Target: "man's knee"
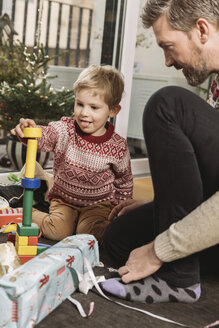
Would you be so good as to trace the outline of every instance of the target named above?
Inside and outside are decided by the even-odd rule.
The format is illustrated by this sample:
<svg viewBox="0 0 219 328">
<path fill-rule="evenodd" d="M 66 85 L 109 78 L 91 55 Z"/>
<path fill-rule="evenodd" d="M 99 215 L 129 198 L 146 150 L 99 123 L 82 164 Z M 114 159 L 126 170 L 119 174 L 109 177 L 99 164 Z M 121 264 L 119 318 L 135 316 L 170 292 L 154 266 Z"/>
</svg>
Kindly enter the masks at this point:
<svg viewBox="0 0 219 328">
<path fill-rule="evenodd" d="M 162 113 L 171 111 L 175 110 L 177 106 L 173 106 L 175 102 L 175 104 L 179 103 L 181 98 L 182 99 L 186 99 L 184 98 L 186 97 L 188 92 L 191 93 L 191 92 L 181 87 L 175 86 L 168 86 L 160 89 L 153 94 L 149 99 L 145 107 L 144 114 L 144 120 L 148 120 L 152 117 L 158 113 L 162 114 Z"/>
<path fill-rule="evenodd" d="M 190 91 L 181 87 L 173 86 L 168 86 L 159 90 L 153 94 L 146 104 L 143 116 L 143 128 L 145 139 L 148 134 L 154 133 L 162 127 L 164 130 L 170 124 L 180 123 L 184 115 L 182 114 L 190 108 L 187 104 L 191 103 L 192 99 L 197 96 Z"/>
</svg>

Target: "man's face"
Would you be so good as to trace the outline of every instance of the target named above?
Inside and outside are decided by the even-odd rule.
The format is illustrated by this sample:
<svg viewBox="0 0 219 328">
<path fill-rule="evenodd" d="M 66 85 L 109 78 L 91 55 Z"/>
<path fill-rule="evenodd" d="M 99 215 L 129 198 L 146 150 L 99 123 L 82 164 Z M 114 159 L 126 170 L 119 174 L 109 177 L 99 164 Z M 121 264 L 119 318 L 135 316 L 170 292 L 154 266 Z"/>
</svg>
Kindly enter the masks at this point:
<svg viewBox="0 0 219 328">
<path fill-rule="evenodd" d="M 206 80 L 210 73 L 206 65 L 207 61 L 202 51 L 195 34 L 193 30 L 188 33 L 181 31 L 173 29 L 170 25 L 167 19 L 166 15 L 161 15 L 153 25 L 153 29 L 155 34 L 158 45 L 163 49 L 165 57 L 165 64 L 169 67 L 173 66 L 179 70 L 181 69 L 189 84 L 195 86 L 200 84 Z"/>
</svg>

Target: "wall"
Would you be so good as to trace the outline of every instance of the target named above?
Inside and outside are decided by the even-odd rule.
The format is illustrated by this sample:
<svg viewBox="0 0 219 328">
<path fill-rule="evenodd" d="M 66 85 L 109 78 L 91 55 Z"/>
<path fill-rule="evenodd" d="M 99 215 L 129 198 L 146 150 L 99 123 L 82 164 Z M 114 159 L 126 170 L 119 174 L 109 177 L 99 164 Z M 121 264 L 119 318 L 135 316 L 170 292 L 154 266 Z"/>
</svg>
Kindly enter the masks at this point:
<svg viewBox="0 0 219 328">
<path fill-rule="evenodd" d="M 182 72 L 177 70 L 173 68 L 169 68 L 165 66 L 163 50 L 157 45 L 156 40 L 154 36 L 152 28 L 148 29 L 143 28 L 140 16 L 141 16 L 142 10 L 147 0 L 140 0 L 140 4 L 138 26 L 137 41 L 143 39 L 140 45 L 136 47 L 135 60 L 135 73 L 151 75 L 154 75 L 170 77 L 184 78 Z"/>
</svg>

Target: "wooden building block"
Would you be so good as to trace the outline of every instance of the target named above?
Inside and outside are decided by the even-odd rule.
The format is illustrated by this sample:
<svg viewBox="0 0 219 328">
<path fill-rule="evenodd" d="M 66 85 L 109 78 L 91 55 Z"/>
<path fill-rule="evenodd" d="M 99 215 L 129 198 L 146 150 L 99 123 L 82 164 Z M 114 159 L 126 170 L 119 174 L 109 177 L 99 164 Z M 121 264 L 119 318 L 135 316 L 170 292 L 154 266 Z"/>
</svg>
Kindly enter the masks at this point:
<svg viewBox="0 0 219 328">
<path fill-rule="evenodd" d="M 22 246 L 16 245 L 16 250 L 18 255 L 37 255 L 37 246 Z"/>
<path fill-rule="evenodd" d="M 42 129 L 40 128 L 24 128 L 23 130 L 24 138 L 28 138 L 27 143 L 26 163 L 25 170 L 25 177 L 28 178 L 34 178 L 35 174 L 36 157 L 37 153 L 37 139 L 34 138 L 41 138 L 42 136 Z"/>
<path fill-rule="evenodd" d="M 28 245 L 31 246 L 37 246 L 38 242 L 38 237 L 36 236 L 29 236 L 28 239 Z"/>
<path fill-rule="evenodd" d="M 17 235 L 9 233 L 8 236 L 7 241 L 12 242 L 15 246 L 15 242 L 16 236 Z"/>
<path fill-rule="evenodd" d="M 30 255 L 20 255 L 19 258 L 21 262 L 21 264 L 23 264 L 35 257 L 36 256 Z"/>
<path fill-rule="evenodd" d="M 24 227 L 30 227 L 32 222 L 32 214 L 33 196 L 33 190 L 25 189 L 24 190 L 23 208 L 23 220 L 22 222 Z"/>
<path fill-rule="evenodd" d="M 20 236 L 17 232 L 16 237 L 16 245 L 21 246 L 27 246 L 28 244 L 28 236 Z"/>
<path fill-rule="evenodd" d="M 3 231 L 1 232 L 4 233 L 8 233 L 14 231 L 18 230 L 17 229 L 17 225 L 15 224 L 11 224 Z M 2 225 L 1 229 L 2 228 L 3 228 L 7 226 L 8 225 Z"/>
<path fill-rule="evenodd" d="M 38 236 L 39 234 L 39 228 L 37 224 L 33 223 L 31 223 L 31 226 L 23 226 L 22 223 L 18 223 L 17 226 L 17 231 L 20 236 Z"/>
<path fill-rule="evenodd" d="M 37 140 L 35 139 L 28 139 L 27 144 L 26 162 L 25 171 L 25 178 L 34 178 L 35 174 L 36 157 L 37 151 Z"/>
<path fill-rule="evenodd" d="M 38 255 L 47 250 L 48 250 L 48 247 L 43 246 L 45 247 L 41 246 L 37 246 L 37 255 Z"/>
<path fill-rule="evenodd" d="M 23 129 L 24 138 L 41 138 L 42 136 L 42 129 L 40 128 L 34 128 L 28 127 Z"/>
</svg>

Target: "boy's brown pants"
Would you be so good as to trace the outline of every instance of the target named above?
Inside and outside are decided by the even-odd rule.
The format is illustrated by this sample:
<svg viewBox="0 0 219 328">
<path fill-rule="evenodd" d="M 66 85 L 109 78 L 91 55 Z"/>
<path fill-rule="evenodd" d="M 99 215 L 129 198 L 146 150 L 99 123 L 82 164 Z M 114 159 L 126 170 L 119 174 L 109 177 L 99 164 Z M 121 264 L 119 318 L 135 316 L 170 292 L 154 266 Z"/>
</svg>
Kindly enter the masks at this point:
<svg viewBox="0 0 219 328">
<path fill-rule="evenodd" d="M 50 204 L 49 213 L 42 212 L 36 209 L 33 209 L 32 216 L 32 221 L 38 224 L 44 236 L 49 239 L 56 240 L 61 240 L 66 237 L 75 234 L 91 234 L 95 236 L 99 243 L 101 243 L 104 231 L 110 221 L 108 221 L 108 217 L 113 207 L 113 205 L 109 202 L 103 202 L 88 206 L 84 207 L 75 206 L 70 204 L 67 204 L 62 201 L 58 199 L 53 199 Z"/>
</svg>

